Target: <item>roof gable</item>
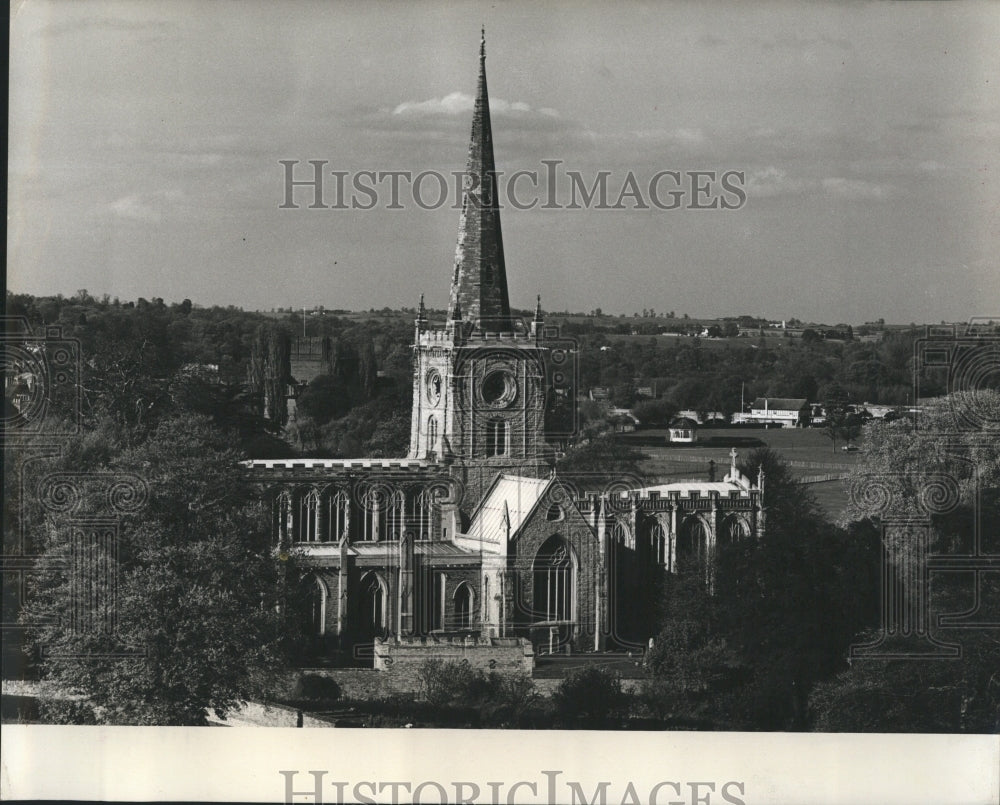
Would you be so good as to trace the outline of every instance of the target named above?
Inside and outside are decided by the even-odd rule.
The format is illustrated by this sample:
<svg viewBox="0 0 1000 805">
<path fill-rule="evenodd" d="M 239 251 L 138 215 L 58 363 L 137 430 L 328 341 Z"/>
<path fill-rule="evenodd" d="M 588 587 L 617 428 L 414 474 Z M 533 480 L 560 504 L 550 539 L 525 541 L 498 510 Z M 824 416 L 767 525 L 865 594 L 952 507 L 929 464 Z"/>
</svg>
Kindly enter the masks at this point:
<svg viewBox="0 0 1000 805">
<path fill-rule="evenodd" d="M 552 481 L 548 478 L 542 479 L 500 474 L 474 515 L 466 536 L 481 541 L 500 543 L 515 537 L 519 529 L 534 509 Z"/>
</svg>

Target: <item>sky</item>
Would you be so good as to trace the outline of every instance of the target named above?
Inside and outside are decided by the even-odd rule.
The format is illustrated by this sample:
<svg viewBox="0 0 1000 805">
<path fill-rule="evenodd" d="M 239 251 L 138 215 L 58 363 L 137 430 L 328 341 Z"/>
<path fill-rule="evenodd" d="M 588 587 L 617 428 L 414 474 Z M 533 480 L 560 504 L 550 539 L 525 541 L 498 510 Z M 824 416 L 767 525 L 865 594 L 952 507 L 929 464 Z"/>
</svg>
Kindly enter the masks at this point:
<svg viewBox="0 0 1000 805">
<path fill-rule="evenodd" d="M 606 170 L 612 203 L 630 171 L 643 189 L 658 171 L 741 171 L 746 200 L 738 209 L 686 209 L 656 209 L 639 209 L 627 198 L 620 209 L 503 209 L 502 218 L 511 305 L 531 309 L 539 292 L 546 310 L 688 313 L 692 316 L 756 315 L 833 323 L 958 321 L 1000 314 L 1000 3 L 781 2 L 449 3 L 28 0 L 12 5 L 10 70 L 8 288 L 18 292 L 150 297 L 269 310 L 276 307 L 374 308 L 446 304 L 459 218 L 451 199 L 436 209 L 421 208 L 404 185 L 397 210 L 383 191 L 374 209 L 309 209 L 310 188 L 294 190 L 299 209 L 285 209 L 285 160 L 296 160 L 295 179 L 311 177 L 310 159 L 352 177 L 361 171 L 459 172 L 465 167 L 481 25 L 485 25 L 495 153 L 499 171 L 544 171 L 547 159 L 591 182 Z M 570 185 L 560 172 L 555 186 L 562 195 Z"/>
</svg>

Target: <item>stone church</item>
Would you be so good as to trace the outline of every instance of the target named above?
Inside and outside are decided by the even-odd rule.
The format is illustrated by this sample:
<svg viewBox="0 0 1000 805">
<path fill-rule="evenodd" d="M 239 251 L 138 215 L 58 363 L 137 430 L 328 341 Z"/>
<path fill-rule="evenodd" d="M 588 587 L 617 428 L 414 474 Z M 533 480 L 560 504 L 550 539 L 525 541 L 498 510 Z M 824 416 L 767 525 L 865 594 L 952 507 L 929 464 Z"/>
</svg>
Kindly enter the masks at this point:
<svg viewBox="0 0 1000 805">
<path fill-rule="evenodd" d="M 526 637 L 538 651 L 588 651 L 643 645 L 657 576 L 693 568 L 713 584 L 712 558 L 720 542 L 758 537 L 763 532 L 762 477 L 751 481 L 736 470 L 736 451 L 724 480 L 677 482 L 651 486 L 629 479 L 595 488 L 584 479 L 560 477 L 553 470 L 555 452 L 546 441 L 546 403 L 564 391 L 572 351 L 544 321 L 540 303 L 530 323 L 511 315 L 498 202 L 483 42 L 481 48 L 465 189 L 446 322 L 429 322 L 422 301 L 415 321 L 411 437 L 406 459 L 294 459 L 249 461 L 249 470 L 272 508 L 276 546 L 298 552 L 312 602 L 310 628 L 322 652 L 363 654 L 376 638 L 412 644 L 456 635 L 483 642 Z"/>
</svg>

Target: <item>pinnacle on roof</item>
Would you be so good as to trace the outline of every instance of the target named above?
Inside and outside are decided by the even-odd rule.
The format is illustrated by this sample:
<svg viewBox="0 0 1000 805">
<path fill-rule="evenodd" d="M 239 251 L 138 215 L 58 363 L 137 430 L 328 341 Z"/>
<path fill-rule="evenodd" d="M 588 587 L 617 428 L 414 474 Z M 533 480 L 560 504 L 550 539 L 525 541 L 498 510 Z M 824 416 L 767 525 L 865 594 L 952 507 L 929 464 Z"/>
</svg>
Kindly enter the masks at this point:
<svg viewBox="0 0 1000 805">
<path fill-rule="evenodd" d="M 512 328 L 501 229 L 488 94 L 485 69 L 485 34 L 483 30 L 480 48 L 480 65 L 463 194 L 463 205 L 460 222 L 449 308 L 460 305 L 468 321 L 475 322 L 478 329 L 489 332 L 511 332 Z"/>
</svg>

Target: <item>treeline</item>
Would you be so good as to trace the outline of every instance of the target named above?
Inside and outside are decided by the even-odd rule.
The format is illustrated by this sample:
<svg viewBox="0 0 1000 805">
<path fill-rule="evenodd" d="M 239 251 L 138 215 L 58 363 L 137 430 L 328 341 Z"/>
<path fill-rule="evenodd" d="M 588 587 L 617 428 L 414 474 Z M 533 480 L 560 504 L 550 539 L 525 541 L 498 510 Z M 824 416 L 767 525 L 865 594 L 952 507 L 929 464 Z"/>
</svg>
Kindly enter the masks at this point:
<svg viewBox="0 0 1000 805">
<path fill-rule="evenodd" d="M 138 439 L 158 421 L 181 409 L 211 417 L 220 427 L 237 432 L 244 449 L 258 457 L 276 457 L 297 451 L 341 453 L 369 448 L 380 454 L 399 454 L 407 445 L 409 424 L 398 420 L 409 411 L 412 325 L 399 317 L 351 318 L 327 315 L 307 322 L 309 335 L 328 342 L 331 360 L 329 373 L 304 390 L 303 413 L 284 434 L 282 430 L 288 422 L 287 396 L 295 390 L 289 362 L 292 341 L 303 329 L 302 315 L 295 313 L 280 317 L 228 307 L 198 307 L 189 300 L 168 305 L 160 297 L 125 302 L 80 291 L 72 296 L 37 297 L 26 294 L 6 294 L 6 315 L 25 319 L 37 338 L 53 326 L 60 327 L 60 338 L 77 340 L 82 363 L 81 417 L 91 426 L 108 416 L 127 439 Z M 381 420 L 395 419 L 390 429 L 377 432 Z"/>
<path fill-rule="evenodd" d="M 740 410 L 741 400 L 748 402 L 759 396 L 805 398 L 811 402 L 822 402 L 836 391 L 845 395 L 849 401 L 902 405 L 912 401 L 914 340 L 923 334 L 917 329 L 887 333 L 878 343 L 823 341 L 803 343 L 801 339 L 750 338 L 706 345 L 695 339 L 634 338 L 613 340 L 601 335 L 580 335 L 580 384 L 583 391 L 596 387 L 608 387 L 612 404 L 628 408 L 639 399 L 638 387 L 654 387 L 656 396 L 668 397 L 678 408 L 723 412 L 728 415 Z"/>
<path fill-rule="evenodd" d="M 79 339 L 89 375 L 99 381 L 100 376 L 130 370 L 143 378 L 171 379 L 186 366 L 209 367 L 220 383 L 239 389 L 248 411 L 281 427 L 288 422 L 284 401 L 294 376 L 288 363 L 292 342 L 304 332 L 329 344 L 330 369 L 301 389 L 300 405 L 288 434 L 295 450 L 343 455 L 357 449 L 400 451 L 406 448 L 406 415 L 412 387 L 412 323 L 406 315 L 306 316 L 294 311 L 278 315 L 244 311 L 234 307 L 198 307 L 188 300 L 170 305 L 158 298 L 125 302 L 80 292 L 71 297 L 35 297 L 23 294 L 7 294 L 7 315 L 26 317 L 33 326 L 60 325 L 65 336 Z M 733 413 L 758 396 L 805 398 L 813 403 L 834 400 L 901 405 L 913 402 L 913 345 L 921 329 L 886 331 L 878 343 L 808 339 L 741 338 L 723 342 L 648 337 L 612 338 L 589 321 L 579 322 L 554 316 L 549 319 L 579 341 L 579 393 L 584 396 L 592 387 L 608 387 L 612 404 L 629 408 L 641 399 L 639 388 L 665 399 L 675 408 Z M 121 404 L 138 417 L 149 400 L 128 400 L 128 389 Z M 945 392 L 929 382 L 920 384 L 923 396 Z M 386 414 L 396 420 L 388 432 L 378 426 Z"/>
</svg>

